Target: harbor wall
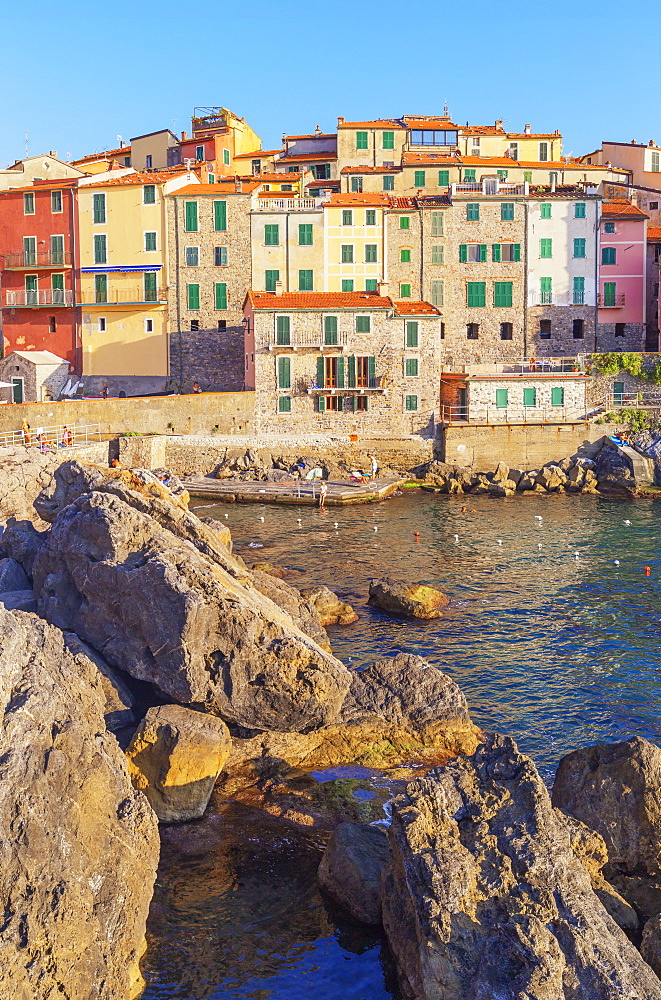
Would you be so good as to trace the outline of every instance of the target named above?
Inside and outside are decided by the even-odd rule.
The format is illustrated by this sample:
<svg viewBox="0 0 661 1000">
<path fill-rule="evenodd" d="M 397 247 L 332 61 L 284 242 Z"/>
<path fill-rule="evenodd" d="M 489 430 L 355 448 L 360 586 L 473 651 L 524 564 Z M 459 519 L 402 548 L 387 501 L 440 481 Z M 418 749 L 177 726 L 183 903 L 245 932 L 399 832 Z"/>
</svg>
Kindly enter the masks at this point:
<svg viewBox="0 0 661 1000">
<path fill-rule="evenodd" d="M 436 454 L 438 460 L 460 467 L 469 467 L 477 471 L 491 471 L 501 461 L 513 468 L 531 469 L 578 454 L 584 457 L 592 457 L 599 449 L 601 441 L 606 433 L 613 433 L 612 426 L 608 431 L 604 426 L 586 422 L 571 423 L 556 423 L 508 425 L 467 425 L 441 427 L 438 431 Z"/>
</svg>

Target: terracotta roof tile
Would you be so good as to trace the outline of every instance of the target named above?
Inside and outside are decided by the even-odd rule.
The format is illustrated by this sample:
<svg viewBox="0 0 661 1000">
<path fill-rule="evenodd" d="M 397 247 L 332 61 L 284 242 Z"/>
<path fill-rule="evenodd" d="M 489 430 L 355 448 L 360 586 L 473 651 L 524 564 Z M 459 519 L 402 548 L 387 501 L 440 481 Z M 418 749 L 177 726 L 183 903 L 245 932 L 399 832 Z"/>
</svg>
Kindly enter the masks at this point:
<svg viewBox="0 0 661 1000">
<path fill-rule="evenodd" d="M 394 304 L 390 297 L 368 292 L 295 292 L 279 294 L 251 290 L 247 294 L 255 310 L 271 311 L 344 309 L 361 310 L 393 310 Z"/>
<path fill-rule="evenodd" d="M 417 199 L 413 197 L 407 197 L 389 196 L 389 207 L 392 209 L 415 209 L 417 206 Z"/>
<path fill-rule="evenodd" d="M 337 133 L 311 133 L 313 134 L 301 135 L 288 135 L 285 137 L 289 140 L 299 140 L 310 139 L 308 140 L 327 138 L 335 138 Z"/>
<path fill-rule="evenodd" d="M 648 241 L 655 242 L 661 242 L 661 227 L 648 227 L 647 232 L 647 237 Z"/>
<path fill-rule="evenodd" d="M 93 183 L 84 183 L 85 189 L 97 187 L 105 187 L 158 184 L 164 183 L 189 172 L 184 168 L 178 170 L 144 173 L 136 173 L 126 174 L 120 177 L 115 178 L 111 178 Z"/>
<path fill-rule="evenodd" d="M 256 158 L 279 155 L 282 151 L 282 149 L 266 150 L 260 150 L 234 155 L 234 159 L 245 158 Z"/>
<path fill-rule="evenodd" d="M 333 193 L 326 204 L 330 207 L 344 206 L 348 207 L 355 206 L 387 206 L 389 203 L 389 198 L 386 193 L 378 192 L 367 192 L 363 193 Z"/>
<path fill-rule="evenodd" d="M 432 117 L 402 116 L 402 120 L 408 128 L 419 130 L 447 129 L 456 130 L 461 127 L 452 121 L 449 117 L 443 116 Z"/>
<path fill-rule="evenodd" d="M 343 167 L 340 173 L 345 174 L 389 174 L 402 171 L 400 166 L 387 167 L 383 166 L 357 166 L 356 165 Z"/>
<path fill-rule="evenodd" d="M 429 163 L 434 164 L 441 163 L 448 164 L 461 162 L 459 156 L 455 151 L 453 146 L 450 151 L 446 152 L 435 151 L 423 152 L 405 152 L 402 156 L 402 166 Z"/>
<path fill-rule="evenodd" d="M 400 120 L 396 119 L 380 119 L 382 120 L 362 121 L 346 121 L 338 123 L 338 128 L 348 128 L 357 129 L 374 127 L 378 128 L 395 129 L 401 130 L 405 128 Z"/>
<path fill-rule="evenodd" d="M 244 194 L 250 194 L 260 186 L 259 181 L 256 181 L 252 178 L 242 181 L 242 192 L 236 192 L 235 178 L 232 178 L 224 183 L 206 184 L 191 184 L 171 192 L 170 195 L 180 196 L 178 195 L 190 196 L 194 195 L 203 196 L 223 196 L 232 195 L 237 193 Z"/>
<path fill-rule="evenodd" d="M 333 188 L 339 189 L 341 183 L 340 179 L 325 179 L 323 180 L 313 180 L 306 183 L 306 188 L 318 187 L 318 188 L 326 190 Z"/>
<path fill-rule="evenodd" d="M 104 159 L 119 155 L 130 156 L 131 152 L 131 146 L 127 145 L 116 149 L 98 152 L 100 153 L 88 154 L 83 157 L 70 161 L 72 165 L 79 163 Z"/>
<path fill-rule="evenodd" d="M 402 300 L 393 302 L 395 309 L 395 314 L 399 316 L 413 315 L 418 316 L 435 316 L 440 315 L 440 311 L 436 307 L 429 303 L 424 301 L 418 301 Z"/>
<path fill-rule="evenodd" d="M 650 217 L 636 206 L 627 201 L 621 200 L 612 200 L 603 202 L 602 207 L 602 214 L 614 218 L 620 218 L 645 219 Z"/>
<path fill-rule="evenodd" d="M 293 172 L 289 173 L 282 171 L 280 172 L 267 173 L 263 172 L 258 175 L 247 175 L 252 179 L 257 179 L 261 181 L 275 181 L 288 183 L 290 179 L 296 181 L 301 179 L 303 173 L 297 172 Z"/>
<path fill-rule="evenodd" d="M 310 161 L 315 162 L 337 160 L 337 152 L 321 151 L 317 153 L 303 153 L 297 154 L 292 152 L 279 157 L 278 162 L 306 162 Z"/>
</svg>

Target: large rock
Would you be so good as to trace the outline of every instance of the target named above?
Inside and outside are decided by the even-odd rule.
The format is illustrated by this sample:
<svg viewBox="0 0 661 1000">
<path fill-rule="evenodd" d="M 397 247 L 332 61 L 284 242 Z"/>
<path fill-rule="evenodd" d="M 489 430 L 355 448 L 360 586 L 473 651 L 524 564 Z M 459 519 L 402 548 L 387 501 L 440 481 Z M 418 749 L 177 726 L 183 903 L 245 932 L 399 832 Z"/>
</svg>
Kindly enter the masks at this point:
<svg viewBox="0 0 661 1000">
<path fill-rule="evenodd" d="M 637 485 L 633 470 L 632 462 L 626 455 L 622 453 L 614 443 L 606 440 L 597 456 L 594 474 L 601 491 L 612 492 L 618 494 L 628 494 L 635 491 Z"/>
<path fill-rule="evenodd" d="M 655 916 L 646 922 L 643 930 L 641 944 L 640 948 L 641 954 L 646 963 L 653 969 L 657 976 L 661 978 L 661 916 Z"/>
<path fill-rule="evenodd" d="M 104 717 L 106 726 L 110 732 L 118 732 L 126 727 L 135 725 L 137 712 L 136 700 L 125 679 L 115 670 L 93 649 L 72 632 L 64 632 L 64 643 L 77 662 L 79 657 L 92 661 L 98 670 L 99 680 L 104 695 Z"/>
<path fill-rule="evenodd" d="M 134 786 L 144 792 L 161 822 L 180 822 L 200 818 L 204 813 L 216 780 L 230 752 L 231 742 L 229 731 L 221 719 L 176 705 L 166 705 L 149 709 L 133 737 L 127 751 L 129 769 Z"/>
<path fill-rule="evenodd" d="M 21 446 L 0 448 L 0 521 L 10 517 L 25 518 L 34 517 L 33 501 L 39 492 L 50 483 L 59 460 L 56 455 L 43 453 L 36 447 L 25 448 Z"/>
<path fill-rule="evenodd" d="M 25 590 L 12 591 L 0 593 L 0 604 L 7 610 L 18 610 L 33 613 L 37 613 L 37 603 L 35 595 L 32 589 L 23 589 Z"/>
<path fill-rule="evenodd" d="M 331 652 L 331 646 L 326 633 L 321 623 L 319 615 L 313 603 L 302 596 L 301 592 L 281 579 L 276 578 L 270 574 L 259 570 L 252 570 L 253 585 L 256 589 L 288 614 L 294 623 L 303 631 L 312 637 L 322 649 Z"/>
<path fill-rule="evenodd" d="M 384 926 L 408 993 L 418 1000 L 520 1000 L 584 1000 L 590 996 L 602 1000 L 660 1000 L 661 984 L 593 893 L 587 871 L 572 851 L 569 835 L 554 814 L 547 790 L 532 762 L 520 753 L 511 739 L 492 734 L 471 758 L 460 758 L 408 785 L 406 793 L 394 799 L 390 835 L 394 861 L 384 877 L 383 899 Z"/>
<path fill-rule="evenodd" d="M 571 814 L 601 835 L 606 843 L 610 869 L 633 875 L 661 876 L 661 750 L 642 737 L 635 737 L 627 741 L 610 744 L 598 744 L 571 752 L 560 760 L 553 787 L 553 803 L 565 812 Z"/>
<path fill-rule="evenodd" d="M 21 566 L 28 578 L 32 578 L 33 565 L 38 551 L 46 541 L 47 532 L 37 530 L 30 520 L 21 520 L 11 517 L 6 524 L 1 538 L 2 550 Z"/>
<path fill-rule="evenodd" d="M 449 603 L 449 597 L 432 587 L 419 584 L 407 583 L 393 580 L 389 578 L 382 578 L 371 582 L 369 589 L 370 598 L 381 608 L 391 614 L 401 616 L 427 620 L 441 617 L 442 611 Z"/>
<path fill-rule="evenodd" d="M 0 559 L 0 594 L 11 591 L 18 591 L 31 589 L 30 582 L 25 572 L 19 563 L 13 559 L 7 557 Z"/>
<path fill-rule="evenodd" d="M 0 624 L 3 640 L 0 650 L 0 896 L 4 913 L 0 938 L 0 996 L 24 1000 L 126 1000 L 138 992 L 138 959 L 143 948 L 146 919 L 158 860 L 159 842 L 156 818 L 143 795 L 132 788 L 124 757 L 114 737 L 106 733 L 103 717 L 104 698 L 95 666 L 83 657 L 70 655 L 58 630 L 35 617 L 0 610 Z"/>
<path fill-rule="evenodd" d="M 327 587 L 323 586 L 304 588 L 301 591 L 302 596 L 312 604 L 318 613 L 321 625 L 325 627 L 336 624 L 346 625 L 358 621 L 358 616 L 352 607 L 341 599 Z"/>
<path fill-rule="evenodd" d="M 111 493 L 97 490 L 79 497 L 59 511 L 33 569 L 40 614 L 63 629 L 73 631 L 100 652 L 109 664 L 153 685 L 170 701 L 201 706 L 226 720 L 251 729 L 298 731 L 330 723 L 338 714 L 350 683 L 349 671 L 296 626 L 289 616 L 250 584 L 250 576 L 225 550 L 223 562 L 237 566 L 234 575 L 212 553 L 209 557 L 188 540 L 178 537 L 150 516 Z"/>
<path fill-rule="evenodd" d="M 380 924 L 382 917 L 381 884 L 383 872 L 391 859 L 391 852 L 386 834 L 381 828 L 354 822 L 344 822 L 339 824 L 331 834 L 320 864 L 318 875 L 320 886 L 357 921 L 369 924 Z"/>
</svg>

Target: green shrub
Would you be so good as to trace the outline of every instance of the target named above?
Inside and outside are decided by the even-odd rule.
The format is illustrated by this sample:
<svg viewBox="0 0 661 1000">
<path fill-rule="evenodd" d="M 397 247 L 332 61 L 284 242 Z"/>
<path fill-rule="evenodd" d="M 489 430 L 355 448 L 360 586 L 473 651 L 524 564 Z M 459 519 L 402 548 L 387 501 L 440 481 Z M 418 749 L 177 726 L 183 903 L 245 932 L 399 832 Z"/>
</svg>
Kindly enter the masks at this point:
<svg viewBox="0 0 661 1000">
<path fill-rule="evenodd" d="M 642 354 L 638 353 L 611 352 L 598 355 L 592 355 L 591 360 L 592 366 L 600 373 L 606 375 L 615 375 L 624 370 L 634 377 L 643 378 L 648 377 L 644 370 L 644 363 Z"/>
</svg>

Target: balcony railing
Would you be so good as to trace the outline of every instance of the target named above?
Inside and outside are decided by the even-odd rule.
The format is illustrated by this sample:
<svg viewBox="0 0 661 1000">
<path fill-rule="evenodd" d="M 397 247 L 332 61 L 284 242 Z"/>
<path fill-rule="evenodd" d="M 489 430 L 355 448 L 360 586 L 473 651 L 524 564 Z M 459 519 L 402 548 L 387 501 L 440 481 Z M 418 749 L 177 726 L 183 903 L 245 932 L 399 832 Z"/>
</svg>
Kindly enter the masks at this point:
<svg viewBox="0 0 661 1000">
<path fill-rule="evenodd" d="M 589 413 L 588 408 L 582 408 L 559 406 L 528 406 L 518 405 L 502 407 L 492 406 L 450 406 L 442 404 L 440 410 L 440 421 L 446 424 L 464 423 L 481 424 L 502 424 L 579 422 L 588 419 Z"/>
<path fill-rule="evenodd" d="M 257 211 L 283 211 L 302 212 L 320 209 L 323 203 L 322 199 L 318 198 L 284 198 L 257 199 Z"/>
<path fill-rule="evenodd" d="M 603 308 L 616 308 L 623 307 L 626 302 L 626 298 L 625 293 L 610 294 L 600 293 L 598 295 L 598 305 Z"/>
<path fill-rule="evenodd" d="M 318 351 L 331 350 L 342 351 L 346 348 L 348 341 L 347 334 L 342 332 L 333 335 L 329 335 L 319 332 L 309 331 L 291 333 L 290 335 L 273 333 L 266 345 L 269 350 L 297 350 L 303 348 L 310 348 Z"/>
<path fill-rule="evenodd" d="M 45 290 L 7 290 L 5 294 L 6 308 L 34 308 L 42 306 L 61 307 L 73 306 L 73 291 L 69 289 L 49 289 Z"/>
<path fill-rule="evenodd" d="M 581 373 L 585 371 L 586 365 L 585 354 L 572 357 L 540 357 L 500 362 L 447 363 L 443 363 L 441 379 L 444 373 L 475 375 L 518 374 L 522 375 L 537 374 L 573 373 Z"/>
<path fill-rule="evenodd" d="M 83 292 L 83 305 L 102 305 L 125 304 L 156 305 L 165 303 L 167 299 L 167 288 L 148 290 L 138 286 L 131 288 L 111 288 L 104 291 L 97 289 L 91 294 Z"/>
<path fill-rule="evenodd" d="M 41 251 L 37 252 L 23 251 L 21 254 L 4 254 L 4 265 L 6 269 L 46 268 L 55 267 L 71 267 L 71 253 L 68 251 Z"/>
<path fill-rule="evenodd" d="M 355 385 L 349 385 L 345 376 L 345 386 L 322 385 L 318 385 L 315 379 L 311 379 L 306 381 L 302 379 L 303 391 L 309 395 L 323 394 L 330 395 L 343 395 L 349 393 L 363 393 L 369 390 L 375 391 L 385 392 L 389 386 L 388 378 L 382 375 L 378 375 L 370 378 L 355 378 Z"/>
</svg>

